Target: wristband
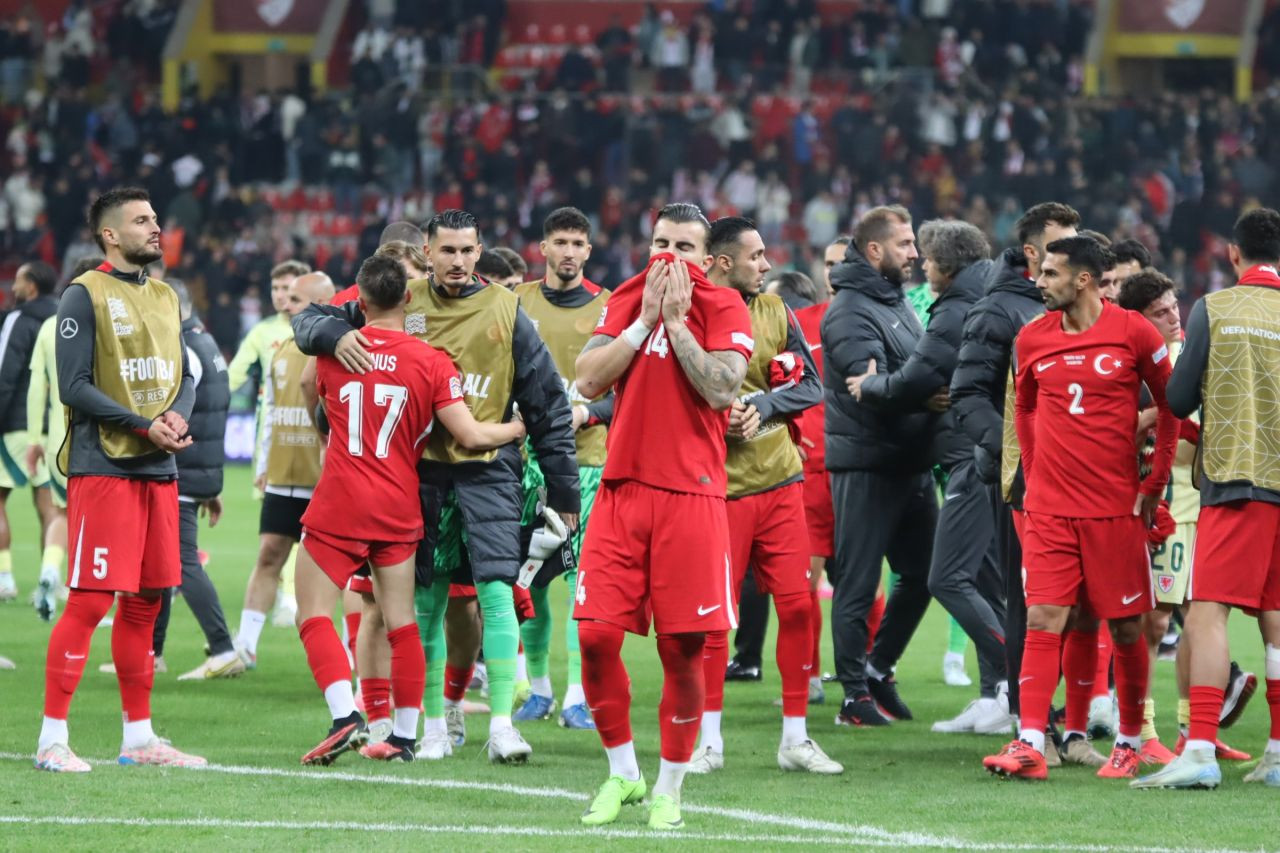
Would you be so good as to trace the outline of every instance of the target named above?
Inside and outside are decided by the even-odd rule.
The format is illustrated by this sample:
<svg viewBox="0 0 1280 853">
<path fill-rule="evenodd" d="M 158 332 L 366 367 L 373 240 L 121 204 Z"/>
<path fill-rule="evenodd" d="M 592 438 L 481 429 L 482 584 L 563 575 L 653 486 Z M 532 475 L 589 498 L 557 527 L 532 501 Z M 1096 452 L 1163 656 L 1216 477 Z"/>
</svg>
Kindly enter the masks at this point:
<svg viewBox="0 0 1280 853">
<path fill-rule="evenodd" d="M 652 328 L 644 325 L 642 319 L 637 318 L 622 334 L 622 337 L 633 350 L 637 350 L 641 347 L 652 332 Z"/>
</svg>

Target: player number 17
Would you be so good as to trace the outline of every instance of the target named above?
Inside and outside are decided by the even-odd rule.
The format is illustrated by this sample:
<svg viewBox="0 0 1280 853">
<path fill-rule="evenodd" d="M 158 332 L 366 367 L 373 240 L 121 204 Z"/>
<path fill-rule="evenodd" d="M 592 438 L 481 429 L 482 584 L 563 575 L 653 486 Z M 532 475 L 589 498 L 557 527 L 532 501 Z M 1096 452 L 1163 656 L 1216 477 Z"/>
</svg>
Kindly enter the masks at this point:
<svg viewBox="0 0 1280 853">
<path fill-rule="evenodd" d="M 401 419 L 408 395 L 407 387 L 380 383 L 373 385 L 373 404 L 389 408 L 378 433 L 375 451 L 376 458 L 386 458 L 389 454 L 389 446 L 392 435 Z M 364 386 L 361 382 L 353 380 L 339 388 L 339 400 L 348 404 L 348 451 L 351 456 L 363 456 L 362 425 Z"/>
</svg>

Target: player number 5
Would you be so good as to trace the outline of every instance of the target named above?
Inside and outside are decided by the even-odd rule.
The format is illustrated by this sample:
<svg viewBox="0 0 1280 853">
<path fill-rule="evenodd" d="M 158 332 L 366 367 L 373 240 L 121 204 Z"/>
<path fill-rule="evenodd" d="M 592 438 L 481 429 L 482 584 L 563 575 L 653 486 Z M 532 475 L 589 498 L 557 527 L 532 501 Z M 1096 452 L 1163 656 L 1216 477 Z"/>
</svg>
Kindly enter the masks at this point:
<svg viewBox="0 0 1280 853">
<path fill-rule="evenodd" d="M 108 571 L 108 565 L 107 561 L 108 553 L 108 548 L 104 547 L 95 547 L 93 554 L 93 576 L 100 581 L 106 578 Z"/>
<path fill-rule="evenodd" d="M 391 438 L 402 417 L 408 394 L 407 387 L 378 383 L 373 386 L 373 404 L 388 409 L 378 433 L 374 454 L 378 458 L 387 458 Z M 339 400 L 348 404 L 348 451 L 351 456 L 363 456 L 362 422 L 364 387 L 361 382 L 353 380 L 342 386 L 339 391 Z"/>
<path fill-rule="evenodd" d="M 1078 383 L 1071 383 L 1068 387 L 1068 392 L 1074 396 L 1068 410 L 1070 414 L 1077 415 L 1081 415 L 1086 413 L 1082 403 L 1084 392 L 1082 386 Z"/>
</svg>

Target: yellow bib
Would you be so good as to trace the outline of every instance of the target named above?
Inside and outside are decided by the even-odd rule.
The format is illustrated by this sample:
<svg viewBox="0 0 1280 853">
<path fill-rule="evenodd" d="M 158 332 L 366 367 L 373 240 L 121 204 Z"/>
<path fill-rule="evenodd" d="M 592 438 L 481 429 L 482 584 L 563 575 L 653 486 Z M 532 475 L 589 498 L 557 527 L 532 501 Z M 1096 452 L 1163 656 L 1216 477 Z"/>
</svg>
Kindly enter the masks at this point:
<svg viewBox="0 0 1280 853">
<path fill-rule="evenodd" d="M 299 350 L 294 338 L 290 337 L 278 346 L 269 364 L 266 380 L 270 385 L 271 406 L 267 412 L 265 428 L 269 430 L 266 471 L 267 485 L 312 488 L 318 483 L 321 467 L 321 440 L 308 412 L 300 380 L 308 357 Z"/>
</svg>

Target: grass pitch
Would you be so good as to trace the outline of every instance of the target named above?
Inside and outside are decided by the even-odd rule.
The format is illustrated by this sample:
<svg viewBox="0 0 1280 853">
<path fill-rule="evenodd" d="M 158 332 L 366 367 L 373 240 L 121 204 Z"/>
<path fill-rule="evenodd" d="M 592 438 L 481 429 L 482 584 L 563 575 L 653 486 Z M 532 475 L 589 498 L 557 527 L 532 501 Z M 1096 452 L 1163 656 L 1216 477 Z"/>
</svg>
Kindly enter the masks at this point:
<svg viewBox="0 0 1280 853">
<path fill-rule="evenodd" d="M 565 731 L 549 721 L 521 726 L 535 753 L 527 767 L 491 767 L 483 755 L 487 716 L 470 718 L 467 745 L 443 762 L 385 766 L 348 754 L 332 768 L 303 768 L 298 759 L 326 731 L 329 721 L 294 630 L 266 627 L 257 670 L 235 680 L 178 684 L 176 675 L 199 664 L 203 639 L 185 603 L 176 600 L 166 653 L 170 673 L 157 676 L 152 706 L 157 732 L 215 765 L 204 772 L 115 766 L 121 735 L 116 679 L 96 670 L 110 655 L 109 630 L 99 630 L 71 715 L 72 746 L 96 765 L 92 774 L 62 776 L 36 772 L 30 765 L 40 721 L 44 654 L 50 629 L 25 602 L 39 575 L 34 513 L 24 490 L 9 499 L 20 600 L 0 606 L 0 652 L 17 662 L 17 671 L 0 671 L 0 695 L 7 713 L 0 741 L 0 849 L 345 849 L 376 845 L 384 849 L 422 849 L 423 844 L 482 850 L 651 850 L 658 844 L 692 850 L 838 848 L 1147 850 L 1280 849 L 1280 791 L 1239 782 L 1249 765 L 1224 764 L 1224 785 L 1215 792 L 1132 791 L 1077 767 L 1055 771 L 1047 784 L 1003 783 L 986 776 L 979 759 L 1002 745 L 1002 738 L 932 734 L 930 722 L 956 714 L 976 691 L 943 686 L 940 665 L 946 634 L 945 614 L 934 606 L 898 670 L 902 691 L 918 720 L 875 731 L 833 727 L 839 689 L 829 684 L 828 704 L 811 708 L 810 733 L 847 771 L 835 779 L 782 773 L 775 765 L 779 723 L 777 671 L 770 665 L 761 684 L 728 684 L 725 718 L 726 769 L 717 775 L 688 777 L 684 791 L 685 831 L 669 837 L 649 833 L 642 808 L 625 809 L 619 822 L 603 830 L 586 830 L 577 821 L 589 795 L 607 774 L 596 734 Z M 201 538 L 233 632 L 256 549 L 258 505 L 251 499 L 247 469 L 228 469 L 225 515 L 217 529 L 202 529 Z M 634 692 L 633 723 L 642 767 L 651 783 L 657 772 L 657 702 L 662 678 L 652 639 L 632 637 L 624 649 Z M 1224 734 L 1238 748 L 1260 752 L 1267 736 L 1267 711 L 1261 689 L 1239 724 Z M 1173 664 L 1160 662 L 1156 674 L 1158 726 L 1169 746 L 1176 738 Z M 1235 656 L 1245 667 L 1261 674 L 1261 649 L 1254 623 L 1238 614 L 1231 620 Z M 553 643 L 552 672 L 557 691 L 563 690 L 564 656 L 558 633 Z M 971 649 L 968 670 L 977 677 Z"/>
</svg>

